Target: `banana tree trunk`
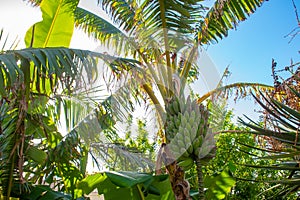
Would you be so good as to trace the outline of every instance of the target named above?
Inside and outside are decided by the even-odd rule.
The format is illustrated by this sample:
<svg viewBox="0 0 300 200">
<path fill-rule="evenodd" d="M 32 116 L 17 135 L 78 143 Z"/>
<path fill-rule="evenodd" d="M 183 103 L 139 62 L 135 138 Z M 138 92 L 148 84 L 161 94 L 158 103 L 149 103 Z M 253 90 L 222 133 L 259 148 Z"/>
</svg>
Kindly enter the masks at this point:
<svg viewBox="0 0 300 200">
<path fill-rule="evenodd" d="M 197 172 L 198 184 L 199 200 L 205 200 L 204 186 L 203 175 L 202 170 L 202 166 L 201 159 L 197 158 L 196 161 L 196 168 Z"/>
<path fill-rule="evenodd" d="M 189 194 L 190 187 L 188 181 L 184 179 L 184 170 L 176 164 L 176 162 L 166 167 L 168 171 L 173 169 L 172 174 L 170 172 L 170 179 L 172 187 L 173 192 L 175 196 L 176 200 L 185 200 L 190 199 Z"/>
<path fill-rule="evenodd" d="M 156 165 L 156 173 L 157 175 L 162 173 L 161 168 L 161 163 L 163 163 L 166 167 L 167 173 L 169 174 L 171 186 L 176 200 L 185 200 L 190 199 L 190 194 L 189 196 L 190 188 L 189 181 L 185 180 L 185 173 L 183 169 L 177 164 L 176 159 L 175 160 L 165 143 L 163 143 L 159 152 L 158 153 L 158 157 Z"/>
</svg>

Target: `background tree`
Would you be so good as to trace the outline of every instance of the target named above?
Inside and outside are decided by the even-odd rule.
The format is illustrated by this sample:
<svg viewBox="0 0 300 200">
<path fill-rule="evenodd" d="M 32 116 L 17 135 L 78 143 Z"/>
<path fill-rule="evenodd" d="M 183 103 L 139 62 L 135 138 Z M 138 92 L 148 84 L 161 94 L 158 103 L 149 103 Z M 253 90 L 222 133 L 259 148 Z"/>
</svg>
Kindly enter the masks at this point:
<svg viewBox="0 0 300 200">
<path fill-rule="evenodd" d="M 276 184 L 268 190 L 273 190 L 273 194 L 268 198 L 282 198 L 293 197 L 293 193 L 299 191 L 299 184 L 297 183 L 298 171 L 299 171 L 298 158 L 299 151 L 298 146 L 299 141 L 298 136 L 300 115 L 299 114 L 299 63 L 295 63 L 290 66 L 285 67 L 284 71 L 290 71 L 292 75 L 281 82 L 276 70 L 276 64 L 273 60 L 272 67 L 275 91 L 267 95 L 263 95 L 261 99 L 255 97 L 256 100 L 263 109 L 264 113 L 263 123 L 259 124 L 247 118 L 250 122 L 240 119 L 241 122 L 253 130 L 249 132 L 260 136 L 258 140 L 262 142 L 260 151 L 266 152 L 266 155 L 259 157 L 263 160 L 271 160 L 271 162 L 276 161 L 276 164 L 266 163 L 258 163 L 254 165 L 246 165 L 254 168 L 281 171 L 282 175 L 278 177 L 266 178 L 265 181 L 269 184 Z M 296 67 L 295 72 L 293 69 Z"/>
</svg>

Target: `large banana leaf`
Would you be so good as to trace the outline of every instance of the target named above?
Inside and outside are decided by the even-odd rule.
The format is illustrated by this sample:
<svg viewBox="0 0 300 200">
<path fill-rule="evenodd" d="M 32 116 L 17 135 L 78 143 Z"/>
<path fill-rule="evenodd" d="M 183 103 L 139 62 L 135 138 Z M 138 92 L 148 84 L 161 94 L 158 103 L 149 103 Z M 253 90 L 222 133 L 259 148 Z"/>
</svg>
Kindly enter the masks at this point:
<svg viewBox="0 0 300 200">
<path fill-rule="evenodd" d="M 164 175 L 154 176 L 150 174 L 134 172 L 105 172 L 103 173 L 99 173 L 88 176 L 84 179 L 78 184 L 78 188 L 82 190 L 86 194 L 88 194 L 97 188 L 99 194 L 104 194 L 105 199 L 118 199 L 121 197 L 124 199 L 145 199 L 154 200 L 158 199 L 163 200 L 173 200 L 174 198 L 168 176 Z"/>
<path fill-rule="evenodd" d="M 25 37 L 25 41 L 26 47 L 69 47 L 69 46 L 73 32 L 74 26 L 74 15 L 73 13 L 79 2 L 79 0 L 43 0 L 40 6 L 42 13 L 43 20 L 33 25 L 27 32 Z"/>
<path fill-rule="evenodd" d="M 50 199 L 55 200 L 59 200 L 63 199 L 66 200 L 70 200 L 73 198 L 69 195 L 67 195 L 61 192 L 52 190 L 49 186 L 41 185 L 36 185 L 32 187 L 31 190 L 30 194 L 25 194 L 20 196 L 21 199 L 26 200 L 48 200 Z"/>
<path fill-rule="evenodd" d="M 208 190 L 206 192 L 206 198 L 209 199 L 224 199 L 229 192 L 230 192 L 231 188 L 235 185 L 236 181 L 231 172 L 229 169 L 226 169 L 224 170 L 218 174 L 214 174 L 213 176 L 208 176 L 204 178 L 204 184 L 207 189 L 208 187 Z"/>
</svg>

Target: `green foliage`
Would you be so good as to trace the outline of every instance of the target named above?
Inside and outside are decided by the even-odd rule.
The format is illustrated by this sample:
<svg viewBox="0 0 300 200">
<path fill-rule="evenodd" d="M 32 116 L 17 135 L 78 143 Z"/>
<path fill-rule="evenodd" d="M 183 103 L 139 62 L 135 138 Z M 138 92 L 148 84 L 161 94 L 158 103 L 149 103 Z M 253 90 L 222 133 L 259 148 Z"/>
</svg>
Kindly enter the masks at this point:
<svg viewBox="0 0 300 200">
<path fill-rule="evenodd" d="M 82 190 L 84 194 L 88 194 L 95 189 L 97 189 L 99 194 L 104 194 L 105 199 L 110 200 L 118 199 L 121 197 L 124 199 L 146 199 L 153 200 L 157 199 L 170 200 L 175 199 L 171 191 L 171 186 L 167 175 L 153 176 L 151 174 L 132 172 L 102 172 L 104 173 L 99 173 L 88 176 L 84 179 L 78 184 L 78 188 Z"/>
<path fill-rule="evenodd" d="M 274 182 L 265 182 L 266 179 L 279 179 L 288 173 L 281 171 L 276 171 L 266 168 L 254 168 L 249 166 L 261 165 L 266 166 L 278 165 L 279 163 L 274 160 L 268 159 L 258 159 L 270 155 L 269 152 L 261 149 L 257 142 L 257 138 L 248 133 L 250 129 L 244 128 L 241 124 L 235 125 L 232 121 L 232 112 L 228 112 L 224 121 L 224 129 L 229 131 L 218 135 L 216 156 L 205 169 L 206 173 L 206 176 L 210 177 L 227 171 L 235 180 L 235 185 L 232 187 L 230 192 L 226 194 L 226 199 L 263 199 L 273 197 L 275 193 L 284 187 L 276 187 L 271 190 L 267 189 L 276 185 Z"/>
<path fill-rule="evenodd" d="M 85 177 L 89 148 L 91 139 L 99 141 L 100 134 L 90 137 L 97 132 L 91 127 L 95 125 L 103 130 L 112 126 L 114 122 L 110 115 L 111 111 L 108 107 L 104 108 L 105 102 L 95 103 L 92 98 L 85 97 L 94 107 L 84 110 L 78 102 L 83 101 L 80 93 L 87 84 L 93 83 L 97 76 L 96 67 L 98 58 L 106 60 L 109 65 L 113 59 L 112 67 L 122 61 L 103 54 L 93 53 L 88 51 L 63 48 L 36 48 L 1 52 L 0 57 L 1 63 L 0 75 L 2 83 L 0 87 L 1 106 L 0 135 L 0 186 L 6 198 L 10 196 L 19 197 L 33 192 L 37 194 L 32 186 L 36 183 L 53 186 L 56 190 L 70 194 L 74 199 L 83 195 L 76 188 L 77 182 Z M 63 137 L 57 128 L 62 116 L 63 109 L 69 125 L 70 132 Z M 123 66 L 128 66 L 125 62 Z M 76 93 L 72 97 L 76 88 Z M 92 90 L 85 93 L 96 91 Z"/>
<path fill-rule="evenodd" d="M 75 0 L 43 0 L 40 6 L 42 13 L 43 20 L 40 22 L 38 22 L 28 29 L 25 37 L 25 41 L 26 47 L 43 47 L 41 48 L 50 47 L 69 47 L 69 46 L 73 32 L 74 26 L 74 15 L 73 13 L 79 2 L 79 0 L 73 1 Z"/>
<path fill-rule="evenodd" d="M 155 156 L 155 154 L 154 156 L 156 144 L 155 146 L 155 141 L 151 141 L 151 138 L 149 138 L 149 133 L 146 129 L 146 122 L 148 122 L 144 119 L 145 120 L 140 119 L 136 119 L 137 127 L 137 134 L 135 135 L 133 135 L 131 130 L 129 129 L 132 128 L 132 122 L 130 118 L 131 118 L 130 116 L 128 123 L 128 125 L 127 130 L 125 134 L 124 145 L 125 146 L 129 148 L 135 149 L 145 155 L 148 155 L 148 158 L 152 160 Z M 121 141 L 119 142 L 122 142 L 122 138 Z"/>
<path fill-rule="evenodd" d="M 28 30 L 25 40 L 27 47 L 56 47 L 44 49 L 27 49 L 16 51 L 0 52 L 0 78 L 1 112 L 0 153 L 0 183 L 7 196 L 21 196 L 28 195 L 33 198 L 70 198 L 59 192 L 71 193 L 71 198 L 76 198 L 97 188 L 100 194 L 104 194 L 107 199 L 117 199 L 121 196 L 126 199 L 174 199 L 168 176 L 159 176 L 130 172 L 108 172 L 86 177 L 85 173 L 89 152 L 95 159 L 95 150 L 106 161 L 119 161 L 115 158 L 121 158 L 122 165 L 130 163 L 127 168 L 133 168 L 132 162 L 139 167 L 144 164 L 140 160 L 147 160 L 142 170 L 153 170 L 154 143 L 147 141 L 148 134 L 143 122 L 138 122 L 138 135 L 135 141 L 129 137 L 117 144 L 115 138 L 104 131 L 115 125 L 113 109 L 105 104 L 99 103 L 99 99 L 89 99 L 92 106 L 88 108 L 88 112 L 84 112 L 80 103 L 85 101 L 76 92 L 82 92 L 86 85 L 94 82 L 97 74 L 95 69 L 97 58 L 103 59 L 110 70 L 108 83 L 118 80 L 125 80 L 123 75 L 130 75 L 135 88 L 124 91 L 136 98 L 140 96 L 140 86 L 146 92 L 156 107 L 160 117 L 163 118 L 163 109 L 154 91 L 156 85 L 165 103 L 174 93 L 171 88 L 173 73 L 179 72 L 182 79 L 186 80 L 192 68 L 197 70 L 190 61 L 196 53 L 196 48 L 185 50 L 187 40 L 193 45 L 194 35 L 201 32 L 198 37 L 199 42 L 208 41 L 227 34 L 227 30 L 231 28 L 228 24 L 237 22 L 236 17 L 241 18 L 247 10 L 240 12 L 240 9 L 255 9 L 263 1 L 251 0 L 248 5 L 224 1 L 227 24 L 219 23 L 221 34 L 214 26 L 217 18 L 210 13 L 223 13 L 217 1 L 216 5 L 204 20 L 206 26 L 207 21 L 212 21 L 209 25 L 209 37 L 202 41 L 206 37 L 201 19 L 206 10 L 199 1 L 141 1 L 101 0 L 97 1 L 117 25 L 112 25 L 98 16 L 77 7 L 78 1 L 68 1 L 28 0 L 40 4 L 44 20 L 35 24 Z M 116 48 L 136 59 L 124 59 L 86 51 L 57 48 L 57 46 L 69 46 L 74 24 L 73 14 L 75 15 L 76 25 L 103 42 L 113 41 Z M 68 132 L 64 137 L 57 130 L 57 124 L 61 119 L 63 109 L 66 119 Z M 140 154 L 147 153 L 148 159 L 140 159 L 124 150 L 123 143 L 128 150 L 134 149 Z M 187 60 L 180 59 L 177 64 L 172 57 L 180 51 L 189 56 Z M 103 131 L 113 143 L 107 145 L 100 136 Z M 130 104 L 130 98 L 119 98 L 120 105 Z M 58 192 L 43 186 L 31 186 L 37 183 L 44 185 L 53 185 Z M 119 165 L 112 165 L 110 169 L 118 169 Z M 211 180 L 212 184 L 217 183 L 218 178 Z M 96 92 L 92 89 L 84 94 Z M 120 35 L 127 35 L 120 41 Z M 8 99 L 8 106 L 3 102 Z M 183 35 L 178 37 L 177 32 Z M 184 80 L 181 87 L 184 89 Z M 159 67 L 158 72 L 154 67 Z M 145 84 L 141 86 L 139 81 Z"/>
<path fill-rule="evenodd" d="M 70 195 L 67 195 L 63 193 L 56 191 L 52 190 L 49 186 L 41 185 L 36 185 L 32 187 L 31 190 L 30 194 L 22 195 L 20 197 L 21 199 L 26 200 L 64 200 L 70 200 L 72 199 Z"/>
<path fill-rule="evenodd" d="M 226 195 L 230 193 L 232 187 L 235 185 L 236 181 L 234 177 L 231 174 L 230 170 L 226 169 L 223 170 L 223 171 L 218 174 L 217 174 L 210 176 L 206 176 L 204 180 L 204 186 L 209 189 L 206 192 L 206 198 L 209 199 L 213 200 L 214 199 L 223 199 L 227 196 Z"/>
<path fill-rule="evenodd" d="M 129 116 L 125 135 L 122 137 L 121 135 L 113 139 L 112 140 L 113 144 L 108 145 L 107 153 L 99 150 L 97 154 L 101 156 L 101 160 L 104 160 L 106 164 L 105 165 L 109 170 L 120 171 L 134 171 L 153 172 L 154 168 L 155 152 L 157 148 L 157 145 L 154 140 L 152 141 L 146 128 L 146 121 L 139 119 L 137 119 L 136 123 L 133 122 L 132 116 Z M 99 148 L 95 149 L 96 152 Z M 104 144 L 100 146 L 104 147 Z M 134 125 L 137 124 L 137 127 Z M 135 131 L 134 133 L 131 131 Z"/>
<path fill-rule="evenodd" d="M 83 30 L 91 37 L 92 37 L 102 42 L 104 42 L 107 40 L 113 40 L 119 44 L 122 43 L 122 39 L 123 39 L 127 38 L 125 34 L 115 26 L 99 16 L 79 7 L 77 7 L 74 13 L 75 21 L 75 26 Z M 113 39 L 108 39 L 112 36 L 113 34 Z"/>
</svg>

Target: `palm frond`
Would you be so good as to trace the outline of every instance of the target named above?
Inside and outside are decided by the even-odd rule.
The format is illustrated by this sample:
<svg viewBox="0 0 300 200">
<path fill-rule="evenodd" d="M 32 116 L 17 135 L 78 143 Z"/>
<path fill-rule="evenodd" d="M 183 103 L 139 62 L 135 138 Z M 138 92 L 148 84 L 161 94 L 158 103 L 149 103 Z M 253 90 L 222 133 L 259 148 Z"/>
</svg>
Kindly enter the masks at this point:
<svg viewBox="0 0 300 200">
<path fill-rule="evenodd" d="M 97 15 L 79 7 L 77 7 L 74 14 L 75 20 L 75 26 L 81 29 L 91 37 L 92 37 L 102 42 L 102 43 L 106 43 L 108 46 L 112 45 L 116 47 L 117 47 L 127 40 L 127 36 L 118 28 L 106 20 Z"/>
<path fill-rule="evenodd" d="M 121 0 L 116 0 L 112 1 L 108 0 L 98 0 L 98 4 L 101 5 L 105 12 L 110 16 L 112 21 L 124 30 L 128 32 L 135 28 L 135 15 L 136 17 L 135 10 L 135 6 L 136 2 L 135 0 L 131 1 Z"/>
<path fill-rule="evenodd" d="M 198 40 L 199 43 L 204 44 L 214 42 L 219 42 L 217 41 L 228 35 L 228 30 L 236 28 L 239 22 L 243 21 L 259 7 L 267 0 L 217 0 L 213 6 L 206 15 L 206 17 L 201 21 L 199 25 Z"/>
<path fill-rule="evenodd" d="M 269 115 L 269 120 L 272 120 L 272 124 L 268 130 L 260 126 L 259 124 L 247 123 L 243 120 L 241 118 L 239 119 L 241 123 L 253 129 L 257 135 L 264 135 L 274 137 L 278 140 L 285 143 L 290 144 L 300 144 L 300 139 L 299 141 L 298 134 L 300 125 L 299 120 L 300 122 L 300 114 L 298 111 L 294 110 L 270 97 L 267 97 L 262 94 L 259 95 L 264 99 L 262 101 L 253 95 L 256 100 L 265 110 Z"/>
<path fill-rule="evenodd" d="M 21 157 L 19 156 L 23 154 L 22 141 L 22 135 L 18 131 L 21 127 L 20 121 L 22 120 L 22 116 L 20 114 L 18 109 L 11 108 L 10 104 L 2 100 L 0 111 L 1 111 L 0 116 L 0 125 L 1 129 L 0 138 L 0 181 L 2 188 L 3 186 L 4 194 L 8 199 L 14 193 L 19 193 L 26 192 L 26 186 L 23 179 L 23 166 L 20 165 L 23 161 Z M 14 184 L 20 184 L 18 190 L 13 190 Z"/>
<path fill-rule="evenodd" d="M 25 0 L 33 6 L 39 6 L 41 4 L 42 0 Z"/>
<path fill-rule="evenodd" d="M 192 0 L 186 1 L 171 0 L 167 1 L 163 0 L 159 0 L 157 1 L 144 1 L 140 8 L 139 12 L 143 14 L 143 26 L 148 29 L 155 28 L 157 32 L 157 30 L 161 30 L 165 29 L 176 32 L 192 34 L 195 30 L 194 26 L 200 19 L 205 10 L 205 7 L 199 3 L 199 1 Z"/>
<path fill-rule="evenodd" d="M 299 145 L 300 143 L 300 141 L 295 132 L 291 131 L 282 131 L 278 132 L 277 130 L 269 130 L 262 127 L 257 124 L 248 123 L 243 120 L 244 119 L 239 118 L 239 122 L 254 130 L 255 131 L 248 131 L 247 133 L 255 134 L 257 135 L 261 135 L 274 138 L 275 139 L 281 142 L 282 142 L 292 145 L 290 144 L 295 144 Z M 246 117 L 249 121 L 250 119 Z"/>
<path fill-rule="evenodd" d="M 153 172 L 155 166 L 153 160 L 152 160 L 146 157 L 148 156 L 143 154 L 139 152 L 134 149 L 127 148 L 119 144 L 109 143 L 92 143 L 91 147 L 91 155 L 92 153 L 95 160 L 95 161 L 104 163 L 106 164 L 102 167 L 107 167 L 112 170 L 117 171 L 130 171 L 134 170 L 146 172 Z"/>
<path fill-rule="evenodd" d="M 6 96 L 8 91 L 18 82 L 24 80 L 24 74 L 21 69 L 22 63 L 21 61 L 25 60 L 31 64 L 31 84 L 32 92 L 36 92 L 40 93 L 49 94 L 56 91 L 61 87 L 70 91 L 75 88 L 84 88 L 86 84 L 91 84 L 96 80 L 98 71 L 97 66 L 97 58 L 102 59 L 115 74 L 117 74 L 124 69 L 128 70 L 136 66 L 136 60 L 119 58 L 99 53 L 82 50 L 62 48 L 37 48 L 35 49 L 27 49 L 11 51 L 7 51 L 1 54 L 0 55 L 0 91 L 2 96 Z"/>
<path fill-rule="evenodd" d="M 265 93 L 274 90 L 274 88 L 275 87 L 264 84 L 256 83 L 235 83 L 227 85 L 218 87 L 216 89 L 212 90 L 198 98 L 198 103 L 202 102 L 208 98 L 210 97 L 214 98 L 215 95 L 215 97 L 219 97 L 221 96 L 227 98 L 230 96 L 234 96 L 235 97 L 234 99 L 236 100 L 240 98 L 244 98 L 251 95 L 252 92 L 258 95 L 260 91 Z"/>
<path fill-rule="evenodd" d="M 299 145 L 300 141 L 298 137 L 298 130 L 300 125 L 298 120 L 295 125 L 290 125 L 289 118 L 291 116 L 285 115 L 287 116 L 282 116 L 280 113 L 272 111 L 268 108 L 265 107 L 266 111 L 270 113 L 273 118 L 271 119 L 275 122 L 273 123 L 279 125 L 274 125 L 275 127 L 274 128 L 275 130 L 266 129 L 262 127 L 257 124 L 249 123 L 245 122 L 243 119 L 239 118 L 239 121 L 243 124 L 249 127 L 254 130 L 256 130 L 252 133 L 259 135 L 263 135 L 271 137 L 273 137 L 277 140 L 281 142 L 286 143 L 290 145 L 294 144 Z M 248 120 L 250 120 L 249 117 Z"/>
<path fill-rule="evenodd" d="M 266 136 L 266 148 L 268 148 L 268 155 L 258 159 L 268 159 L 275 160 L 279 163 L 271 166 L 265 165 L 248 165 L 249 167 L 256 168 L 263 168 L 273 170 L 284 170 L 288 172 L 286 179 L 276 180 L 265 180 L 268 182 L 285 186 L 279 190 L 278 196 L 282 196 L 298 190 L 299 186 L 299 154 L 300 154 L 299 147 L 300 142 L 299 138 L 300 116 L 299 111 L 292 107 L 285 101 L 280 102 L 275 99 L 274 92 L 270 95 L 266 95 L 260 94 L 260 99 L 253 95 L 256 100 L 266 113 L 266 121 L 264 125 L 253 122 L 251 119 L 247 118 L 248 122 L 240 118 L 239 119 L 240 122 L 253 130 L 252 133 L 259 136 Z M 295 89 L 290 91 L 295 94 L 290 96 L 291 98 L 295 98 L 299 92 Z"/>
<path fill-rule="evenodd" d="M 61 81 L 63 88 L 67 88 L 71 86 L 76 79 L 82 67 L 87 72 L 88 80 L 93 81 L 96 75 L 95 64 L 94 59 L 90 57 L 88 51 L 75 50 L 60 48 L 48 48 L 46 49 L 27 49 L 11 51 L 7 51 L 1 54 L 0 55 L 0 65 L 1 69 L 0 74 L 1 90 L 6 92 L 18 82 L 20 83 L 24 78 L 24 73 L 21 69 L 22 64 L 21 60 L 26 60 L 27 62 L 31 62 L 32 66 L 31 73 L 33 91 L 49 94 L 49 90 L 55 90 L 58 80 Z M 6 96 L 5 92 L 0 95 Z"/>
<path fill-rule="evenodd" d="M 2 48 L 1 46 L 0 51 L 0 52 L 4 52 L 6 50 L 12 50 L 16 49 L 17 45 L 18 47 L 19 41 L 17 36 L 13 41 L 10 41 L 9 40 L 10 40 L 9 34 L 6 35 L 6 38 L 4 35 L 5 33 L 3 29 L 1 29 L 0 32 L 0 40 Z M 8 40 L 10 42 L 8 44 Z M 4 42 L 1 41 L 5 40 L 4 41 Z"/>
</svg>

